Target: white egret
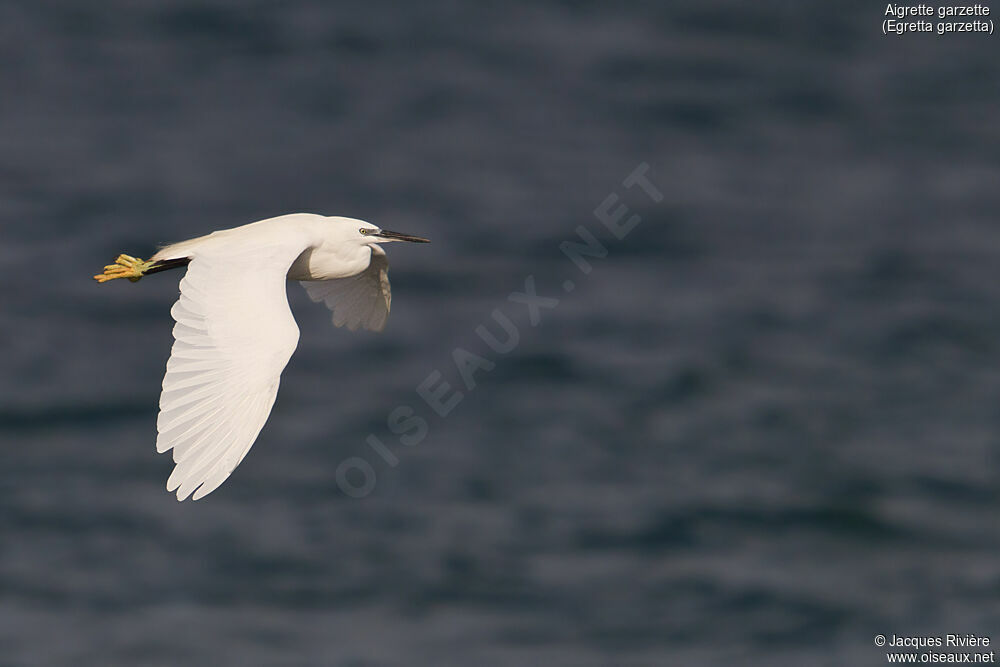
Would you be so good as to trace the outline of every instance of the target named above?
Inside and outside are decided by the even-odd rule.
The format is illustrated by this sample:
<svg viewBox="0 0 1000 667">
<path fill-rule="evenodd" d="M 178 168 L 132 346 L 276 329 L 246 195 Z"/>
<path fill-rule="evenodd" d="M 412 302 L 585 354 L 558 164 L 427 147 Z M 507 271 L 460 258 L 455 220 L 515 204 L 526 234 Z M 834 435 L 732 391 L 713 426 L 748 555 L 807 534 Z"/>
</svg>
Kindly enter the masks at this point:
<svg viewBox="0 0 1000 667">
<path fill-rule="evenodd" d="M 166 486 L 180 501 L 192 495 L 195 501 L 217 489 L 245 457 L 266 421 L 276 398 L 281 373 L 298 344 L 299 332 L 286 300 L 285 279 L 302 281 L 312 301 L 323 301 L 333 312 L 333 325 L 382 331 L 389 312 L 391 299 L 386 254 L 379 244 L 394 241 L 428 243 L 428 239 L 387 231 L 362 220 L 300 213 L 272 218 L 166 246 L 146 261 L 123 254 L 94 279 L 101 283 L 124 277 L 134 282 L 147 275 L 186 265 L 188 271 L 180 283 L 180 298 L 172 308 L 174 341 L 162 385 L 157 424 L 157 452 L 172 450 L 175 466 Z"/>
</svg>

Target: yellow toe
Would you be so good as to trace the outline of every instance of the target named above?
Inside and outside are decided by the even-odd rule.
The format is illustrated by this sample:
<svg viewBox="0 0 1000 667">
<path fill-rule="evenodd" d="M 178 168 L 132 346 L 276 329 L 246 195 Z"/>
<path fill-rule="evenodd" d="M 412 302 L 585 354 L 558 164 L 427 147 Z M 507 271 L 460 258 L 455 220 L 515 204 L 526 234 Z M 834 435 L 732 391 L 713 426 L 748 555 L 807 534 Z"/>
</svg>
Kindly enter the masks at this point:
<svg viewBox="0 0 1000 667">
<path fill-rule="evenodd" d="M 132 282 L 138 282 L 142 277 L 144 273 L 153 263 L 124 254 L 120 254 L 116 259 L 116 263 L 111 265 L 106 265 L 103 274 L 93 276 L 97 282 L 101 283 L 120 278 L 127 278 Z"/>
</svg>

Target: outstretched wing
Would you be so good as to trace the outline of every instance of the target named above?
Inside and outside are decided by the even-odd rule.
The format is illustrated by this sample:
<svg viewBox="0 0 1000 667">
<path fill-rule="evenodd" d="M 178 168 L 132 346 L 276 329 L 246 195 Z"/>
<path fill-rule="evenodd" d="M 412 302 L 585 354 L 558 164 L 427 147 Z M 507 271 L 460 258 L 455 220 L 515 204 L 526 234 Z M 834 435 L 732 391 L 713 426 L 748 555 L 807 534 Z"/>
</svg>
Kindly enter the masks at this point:
<svg viewBox="0 0 1000 667">
<path fill-rule="evenodd" d="M 316 302 L 323 301 L 333 313 L 332 320 L 334 325 L 338 327 L 345 326 L 352 331 L 356 330 L 360 327 L 375 331 L 382 331 L 390 310 L 391 294 L 388 272 L 388 263 L 384 250 L 376 246 L 372 248 L 370 264 L 366 270 L 352 277 L 321 281 L 301 281 L 312 301 Z"/>
<path fill-rule="evenodd" d="M 181 501 L 193 493 L 196 501 L 221 485 L 246 455 L 266 421 L 276 398 L 280 375 L 297 345 L 299 332 L 288 305 L 286 295 L 286 273 L 298 251 L 278 248 L 232 248 L 201 251 L 193 258 L 180 285 L 181 295 L 170 312 L 176 321 L 173 333 L 175 339 L 163 383 L 158 421 L 157 452 L 172 450 L 176 465 L 166 485 Z"/>
</svg>

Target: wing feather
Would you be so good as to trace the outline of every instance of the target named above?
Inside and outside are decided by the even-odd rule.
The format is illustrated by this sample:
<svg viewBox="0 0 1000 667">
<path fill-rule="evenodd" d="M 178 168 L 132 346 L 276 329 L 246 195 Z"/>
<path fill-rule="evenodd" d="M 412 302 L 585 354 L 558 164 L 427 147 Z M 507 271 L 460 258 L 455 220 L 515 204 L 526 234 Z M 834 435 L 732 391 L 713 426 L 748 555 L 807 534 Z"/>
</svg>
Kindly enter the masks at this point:
<svg viewBox="0 0 1000 667">
<path fill-rule="evenodd" d="M 377 246 L 372 249 L 371 260 L 367 269 L 359 274 L 347 278 L 319 281 L 301 281 L 311 300 L 315 302 L 323 301 L 331 311 L 333 324 L 338 327 L 346 326 L 351 331 L 363 328 L 378 332 L 383 329 L 390 310 L 391 300 L 391 291 L 388 276 L 388 262 L 384 251 Z"/>
<path fill-rule="evenodd" d="M 163 383 L 158 420 L 157 452 L 172 450 L 175 467 L 166 485 L 181 501 L 191 495 L 196 500 L 218 488 L 244 458 L 263 427 L 275 401 L 281 373 L 297 344 L 299 332 L 288 306 L 285 290 L 286 273 L 302 247 L 233 247 L 231 243 L 224 248 L 201 250 L 193 257 L 181 282 L 181 296 L 170 311 L 176 322 L 173 333 L 175 339 Z"/>
</svg>

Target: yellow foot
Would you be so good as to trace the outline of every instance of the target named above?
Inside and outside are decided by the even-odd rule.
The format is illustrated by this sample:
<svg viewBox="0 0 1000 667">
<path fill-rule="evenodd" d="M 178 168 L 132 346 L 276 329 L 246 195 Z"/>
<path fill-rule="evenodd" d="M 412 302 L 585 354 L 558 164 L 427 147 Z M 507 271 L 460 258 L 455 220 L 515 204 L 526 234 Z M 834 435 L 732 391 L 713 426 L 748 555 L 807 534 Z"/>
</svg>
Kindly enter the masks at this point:
<svg viewBox="0 0 1000 667">
<path fill-rule="evenodd" d="M 135 282 L 139 281 L 146 271 L 152 266 L 153 262 L 140 259 L 128 255 L 122 254 L 116 259 L 116 263 L 105 267 L 103 274 L 94 276 L 95 280 L 101 283 L 120 278 L 128 278 L 131 282 Z"/>
</svg>

